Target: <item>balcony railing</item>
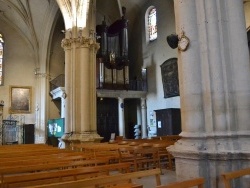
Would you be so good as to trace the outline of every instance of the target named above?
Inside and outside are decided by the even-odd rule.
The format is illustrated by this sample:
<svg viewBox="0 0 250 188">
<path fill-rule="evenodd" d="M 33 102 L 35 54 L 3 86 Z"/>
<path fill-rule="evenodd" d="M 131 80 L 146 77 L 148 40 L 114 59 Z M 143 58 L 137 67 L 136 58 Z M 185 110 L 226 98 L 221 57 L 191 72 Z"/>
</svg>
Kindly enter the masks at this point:
<svg viewBox="0 0 250 188">
<path fill-rule="evenodd" d="M 139 91 L 147 91 L 147 82 L 143 80 L 130 80 L 129 82 L 129 86 L 128 90 Z M 50 81 L 50 91 L 51 91 L 59 87 L 65 87 L 65 75 L 63 74 L 61 74 L 55 78 L 54 79 Z M 103 88 L 101 89 L 105 89 L 107 88 Z"/>
</svg>

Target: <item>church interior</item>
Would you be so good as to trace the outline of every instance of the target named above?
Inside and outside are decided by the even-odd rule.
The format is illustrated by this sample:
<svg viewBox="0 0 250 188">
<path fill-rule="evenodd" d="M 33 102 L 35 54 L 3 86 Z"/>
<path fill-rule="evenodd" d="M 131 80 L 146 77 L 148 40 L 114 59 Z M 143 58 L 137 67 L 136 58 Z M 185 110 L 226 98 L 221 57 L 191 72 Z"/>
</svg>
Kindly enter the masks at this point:
<svg viewBox="0 0 250 188">
<path fill-rule="evenodd" d="M 250 57 L 250 0 L 89 0 L 0 0 L 0 171 L 1 177 L 0 186 L 15 187 L 106 187 L 163 188 L 195 186 L 209 188 L 250 188 Z M 122 174 L 106 175 L 115 169 L 122 170 Z M 119 180 L 125 180 L 120 184 L 110 184 Z M 144 181 L 144 176 L 150 176 Z"/>
</svg>

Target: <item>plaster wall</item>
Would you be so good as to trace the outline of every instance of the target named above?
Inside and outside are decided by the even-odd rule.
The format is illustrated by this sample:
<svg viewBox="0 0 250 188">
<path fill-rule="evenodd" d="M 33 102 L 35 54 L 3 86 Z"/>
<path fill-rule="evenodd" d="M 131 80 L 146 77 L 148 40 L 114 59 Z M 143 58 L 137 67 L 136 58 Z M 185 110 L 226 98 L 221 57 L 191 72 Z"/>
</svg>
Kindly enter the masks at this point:
<svg viewBox="0 0 250 188">
<path fill-rule="evenodd" d="M 140 33 L 142 47 L 141 52 L 141 61 L 138 65 L 138 70 L 141 68 L 147 68 L 148 85 L 147 106 L 147 121 L 149 125 L 149 118 L 151 118 L 153 113 L 155 119 L 154 110 L 160 109 L 171 108 L 180 108 L 180 97 L 164 98 L 161 71 L 160 65 L 165 61 L 169 59 L 177 56 L 177 49 L 173 49 L 169 47 L 166 40 L 166 36 L 175 33 L 175 25 L 174 6 L 173 1 L 169 1 L 161 0 L 156 1 L 150 0 L 143 6 L 141 10 L 140 21 L 141 35 Z M 157 39 L 151 42 L 148 41 L 147 33 L 145 23 L 145 17 L 147 10 L 150 6 L 154 6 L 157 11 L 157 27 L 158 35 Z"/>
<path fill-rule="evenodd" d="M 4 113 L 3 115 L 4 119 L 9 118 L 10 98 L 10 86 L 32 86 L 32 92 L 31 113 L 29 114 L 12 114 L 17 117 L 24 116 L 26 121 L 23 123 L 30 124 L 35 124 L 35 105 L 34 101 L 36 88 L 34 71 L 35 67 L 33 52 L 29 46 L 26 40 L 14 29 L 5 23 L 0 20 L 0 24 L 1 32 L 4 38 L 5 43 L 4 46 L 4 68 L 3 66 L 4 72 L 4 85 L 0 87 L 0 100 L 4 100 Z"/>
</svg>

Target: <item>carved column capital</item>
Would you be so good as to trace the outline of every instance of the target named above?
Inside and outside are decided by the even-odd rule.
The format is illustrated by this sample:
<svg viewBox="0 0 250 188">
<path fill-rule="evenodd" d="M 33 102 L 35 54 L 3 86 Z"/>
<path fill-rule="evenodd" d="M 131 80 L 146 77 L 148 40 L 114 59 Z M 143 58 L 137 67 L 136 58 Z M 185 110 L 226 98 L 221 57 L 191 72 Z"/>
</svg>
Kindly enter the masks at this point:
<svg viewBox="0 0 250 188">
<path fill-rule="evenodd" d="M 64 38 L 61 43 L 61 47 L 65 49 L 70 48 L 71 47 L 72 39 L 70 39 Z"/>
<path fill-rule="evenodd" d="M 71 48 L 71 47 L 74 42 L 77 46 L 82 47 L 94 49 L 95 51 L 96 52 L 100 47 L 99 43 L 98 43 L 91 38 L 85 37 L 79 36 L 81 37 L 73 38 L 64 38 L 61 43 L 62 48 L 66 49 Z"/>
</svg>

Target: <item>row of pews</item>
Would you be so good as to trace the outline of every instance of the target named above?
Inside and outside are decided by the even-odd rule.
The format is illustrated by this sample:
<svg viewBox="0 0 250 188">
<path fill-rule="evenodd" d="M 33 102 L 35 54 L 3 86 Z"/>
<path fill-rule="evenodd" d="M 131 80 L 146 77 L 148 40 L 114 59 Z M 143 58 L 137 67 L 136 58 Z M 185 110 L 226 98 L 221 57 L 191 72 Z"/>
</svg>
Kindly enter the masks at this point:
<svg viewBox="0 0 250 188">
<path fill-rule="evenodd" d="M 147 176 L 155 176 L 156 185 L 161 185 L 160 176 L 161 172 L 159 168 L 135 172 L 131 172 L 130 163 L 120 162 L 119 161 L 115 162 L 111 160 L 112 158 L 108 153 L 93 157 L 92 153 L 80 152 L 55 148 L 47 145 L 39 144 L 30 144 L 26 145 L 22 145 L 0 146 L 0 176 L 1 174 L 0 184 L 2 188 L 21 187 L 90 187 L 127 187 L 140 188 L 144 186 L 132 183 L 132 179 Z"/>
<path fill-rule="evenodd" d="M 169 138 L 164 137 L 162 140 L 161 137 L 153 139 L 136 139 L 116 140 L 112 142 L 104 143 L 76 144 L 72 146 L 72 150 L 85 153 L 91 154 L 96 157 L 105 156 L 107 155 L 112 156 L 112 161 L 126 162 L 130 162 L 133 169 L 133 171 L 143 170 L 153 164 L 153 167 L 162 169 L 163 168 L 170 170 L 174 170 L 175 168 L 174 161 L 174 157 L 168 152 L 167 148 L 175 143 L 181 136 L 169 136 Z"/>
<path fill-rule="evenodd" d="M 205 179 L 201 177 L 174 183 L 167 185 L 161 185 L 160 175 L 162 174 L 159 148 L 154 146 L 162 144 L 161 139 L 154 139 L 146 142 L 143 140 L 124 140 L 114 143 L 95 143 L 79 144 L 74 146 L 74 150 L 59 149 L 43 144 L 34 144 L 18 145 L 0 146 L 0 185 L 2 188 L 21 187 L 62 187 L 107 188 L 142 188 L 143 185 L 133 183 L 133 179 L 151 176 L 155 176 L 155 184 L 157 188 L 174 188 L 178 187 L 183 188 L 195 186 L 203 188 Z M 250 175 L 250 168 L 221 174 L 226 188 L 231 188 L 230 183 L 232 179 L 247 175 Z M 126 150 L 123 157 L 122 151 Z"/>
</svg>

